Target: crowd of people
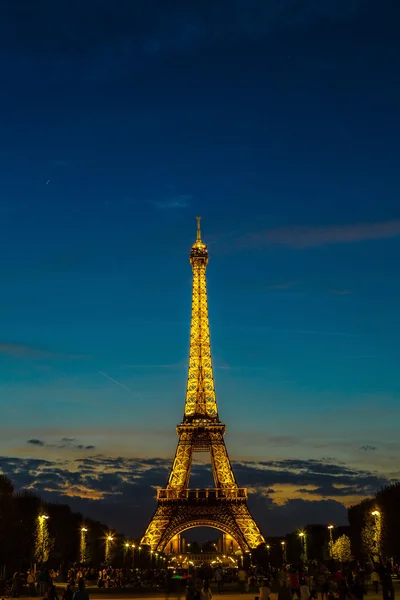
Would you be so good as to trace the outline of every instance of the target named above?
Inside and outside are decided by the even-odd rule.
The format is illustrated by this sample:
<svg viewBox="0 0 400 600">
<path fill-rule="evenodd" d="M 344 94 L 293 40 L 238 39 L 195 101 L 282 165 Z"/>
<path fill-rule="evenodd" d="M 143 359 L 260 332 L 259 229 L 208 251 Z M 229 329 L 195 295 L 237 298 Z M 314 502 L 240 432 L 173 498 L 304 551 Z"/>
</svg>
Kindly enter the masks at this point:
<svg viewBox="0 0 400 600">
<path fill-rule="evenodd" d="M 392 578 L 393 567 L 389 564 L 375 565 L 372 570 L 358 565 L 331 572 L 323 565 L 309 564 L 307 568 L 270 568 L 266 571 L 259 567 L 241 568 L 237 570 L 206 566 L 189 572 L 183 569 L 151 569 L 117 568 L 107 565 L 100 568 L 75 566 L 65 570 L 50 570 L 45 567 L 35 572 L 29 570 L 25 577 L 16 571 L 7 591 L 10 596 L 19 597 L 26 585 L 28 595 L 32 597 L 37 596 L 46 600 L 59 600 L 56 589 L 56 585 L 64 587 L 60 595 L 63 600 L 89 600 L 86 585 L 102 588 L 144 587 L 161 591 L 165 590 L 166 596 L 184 597 L 188 600 L 212 600 L 211 585 L 219 596 L 228 587 L 230 592 L 234 586 L 240 594 L 251 593 L 260 600 L 269 600 L 272 592 L 277 593 L 277 600 L 363 600 L 368 588 L 377 593 L 381 590 L 383 600 L 394 600 L 394 590 Z"/>
</svg>

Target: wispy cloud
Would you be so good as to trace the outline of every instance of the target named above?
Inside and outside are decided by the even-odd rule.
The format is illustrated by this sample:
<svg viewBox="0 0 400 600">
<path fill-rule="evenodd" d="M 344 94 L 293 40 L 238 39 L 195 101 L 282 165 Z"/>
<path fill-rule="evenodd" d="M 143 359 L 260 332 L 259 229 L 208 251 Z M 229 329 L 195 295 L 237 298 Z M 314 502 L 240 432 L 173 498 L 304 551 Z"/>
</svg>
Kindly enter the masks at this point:
<svg viewBox="0 0 400 600">
<path fill-rule="evenodd" d="M 179 194 L 172 197 L 163 200 L 155 201 L 151 201 L 155 206 L 160 209 L 182 209 L 188 207 L 192 200 L 192 195 L 188 194 Z"/>
<path fill-rule="evenodd" d="M 400 236 L 400 219 L 391 221 L 324 226 L 296 226 L 265 230 L 257 233 L 251 233 L 246 236 L 236 240 L 236 245 L 240 247 L 251 247 L 265 245 L 279 245 L 297 248 L 307 248 L 334 244 L 353 243 L 364 241 L 369 241 L 383 239 L 388 239 Z"/>
<path fill-rule="evenodd" d="M 87 355 L 82 355 L 66 354 L 49 351 L 23 344 L 5 343 L 0 343 L 0 354 L 7 355 L 15 358 L 24 359 L 45 359 L 54 358 L 70 360 L 76 359 L 87 358 Z"/>
<path fill-rule="evenodd" d="M 95 449 L 95 445 L 87 445 L 79 443 L 80 444 L 73 444 L 76 440 L 76 438 L 71 438 L 63 437 L 60 442 L 49 444 L 42 440 L 38 439 L 31 439 L 27 440 L 27 444 L 39 447 L 43 447 L 63 449 L 93 450 Z"/>
</svg>

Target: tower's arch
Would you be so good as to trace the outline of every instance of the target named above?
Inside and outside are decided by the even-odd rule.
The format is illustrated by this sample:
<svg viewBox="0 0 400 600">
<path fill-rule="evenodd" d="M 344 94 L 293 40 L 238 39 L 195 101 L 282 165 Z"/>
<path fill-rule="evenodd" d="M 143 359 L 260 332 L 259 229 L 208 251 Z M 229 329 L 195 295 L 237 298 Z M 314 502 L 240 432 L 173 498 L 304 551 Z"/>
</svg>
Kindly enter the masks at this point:
<svg viewBox="0 0 400 600">
<path fill-rule="evenodd" d="M 243 553 L 249 549 L 244 539 L 241 535 L 238 535 L 238 531 L 228 525 L 219 523 L 218 521 L 211 520 L 207 521 L 201 520 L 191 520 L 186 523 L 182 523 L 168 531 L 168 535 L 161 542 L 157 549 L 161 552 L 165 552 L 165 549 L 174 537 L 179 535 L 190 529 L 201 527 L 205 527 L 215 529 L 223 533 L 230 535 L 232 538 L 239 546 Z"/>
</svg>

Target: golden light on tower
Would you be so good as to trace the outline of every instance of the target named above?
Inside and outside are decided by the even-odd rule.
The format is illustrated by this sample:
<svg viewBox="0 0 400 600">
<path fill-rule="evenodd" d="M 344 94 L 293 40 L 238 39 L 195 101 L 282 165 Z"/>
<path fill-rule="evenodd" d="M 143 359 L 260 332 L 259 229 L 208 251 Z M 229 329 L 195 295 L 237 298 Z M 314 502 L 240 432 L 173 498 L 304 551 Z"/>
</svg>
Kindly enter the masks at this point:
<svg viewBox="0 0 400 600">
<path fill-rule="evenodd" d="M 206 276 L 206 270 L 208 262 L 208 251 L 201 234 L 200 217 L 197 217 L 196 239 L 191 248 L 190 255 L 190 263 L 192 267 L 192 302 L 188 375 L 183 419 L 176 429 L 179 439 L 172 467 L 166 488 L 157 490 L 157 508 L 141 541 L 142 545 L 148 545 L 153 550 L 163 551 L 169 542 L 189 527 L 195 522 L 199 526 L 219 528 L 235 540 L 243 552 L 251 548 L 255 548 L 265 541 L 247 506 L 247 489 L 238 488 L 224 441 L 226 427 L 219 419 L 214 382 L 211 353 Z M 215 487 L 200 490 L 188 488 L 193 457 L 194 452 L 209 452 Z"/>
</svg>

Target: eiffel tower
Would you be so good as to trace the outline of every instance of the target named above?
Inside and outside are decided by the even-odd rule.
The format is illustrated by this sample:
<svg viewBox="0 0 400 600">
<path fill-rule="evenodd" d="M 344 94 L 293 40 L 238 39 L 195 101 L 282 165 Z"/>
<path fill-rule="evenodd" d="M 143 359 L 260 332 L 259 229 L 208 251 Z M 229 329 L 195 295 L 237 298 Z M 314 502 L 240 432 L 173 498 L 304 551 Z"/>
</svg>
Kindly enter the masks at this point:
<svg viewBox="0 0 400 600">
<path fill-rule="evenodd" d="M 224 441 L 225 425 L 219 420 L 214 384 L 211 355 L 206 282 L 206 269 L 208 261 L 208 250 L 201 237 L 200 217 L 197 217 L 197 238 L 191 249 L 190 258 L 193 273 L 191 326 L 190 331 L 190 350 L 186 398 L 183 420 L 177 427 L 179 440 L 167 487 L 157 491 L 157 508 L 140 543 L 150 546 L 153 551 L 163 551 L 171 540 L 187 529 L 200 526 L 213 527 L 223 532 L 232 538 L 244 553 L 265 541 L 247 506 L 247 489 L 239 488 L 235 479 Z M 215 488 L 188 488 L 193 456 L 193 452 L 210 452 Z"/>
</svg>

